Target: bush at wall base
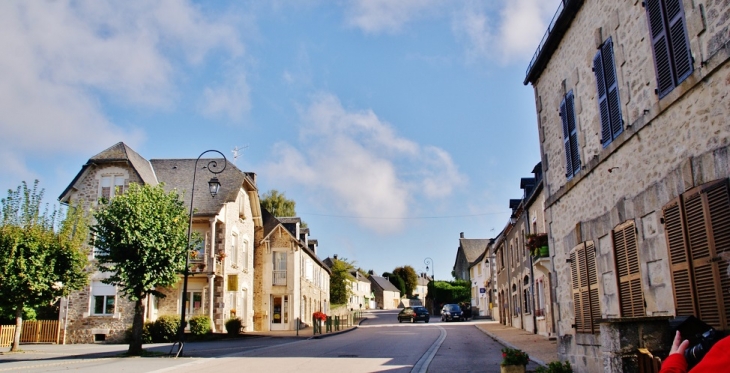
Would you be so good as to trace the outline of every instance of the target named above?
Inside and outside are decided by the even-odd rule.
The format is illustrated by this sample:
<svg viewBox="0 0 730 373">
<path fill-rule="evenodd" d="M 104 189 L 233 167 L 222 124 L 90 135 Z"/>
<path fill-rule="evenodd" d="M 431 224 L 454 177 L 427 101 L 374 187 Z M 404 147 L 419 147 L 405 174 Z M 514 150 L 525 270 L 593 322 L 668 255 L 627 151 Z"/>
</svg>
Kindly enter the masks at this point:
<svg viewBox="0 0 730 373">
<path fill-rule="evenodd" d="M 240 318 L 236 317 L 235 318 L 231 318 L 226 321 L 225 326 L 226 330 L 229 335 L 236 335 L 240 334 L 243 324 L 242 326 L 242 321 Z"/>
<path fill-rule="evenodd" d="M 190 332 L 194 335 L 203 335 L 211 333 L 211 319 L 207 316 L 201 315 L 199 316 L 195 316 L 191 318 L 189 322 L 190 324 Z"/>
</svg>

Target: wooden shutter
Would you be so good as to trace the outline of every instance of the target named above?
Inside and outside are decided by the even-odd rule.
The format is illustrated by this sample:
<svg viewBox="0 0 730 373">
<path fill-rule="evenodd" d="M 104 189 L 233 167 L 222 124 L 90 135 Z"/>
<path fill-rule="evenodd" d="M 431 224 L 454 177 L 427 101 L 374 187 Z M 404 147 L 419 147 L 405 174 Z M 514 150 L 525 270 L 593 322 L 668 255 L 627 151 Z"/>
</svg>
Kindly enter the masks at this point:
<svg viewBox="0 0 730 373">
<path fill-rule="evenodd" d="M 635 222 L 631 220 L 620 225 L 614 229 L 613 233 L 618 283 L 620 308 L 622 317 L 640 317 L 645 316 L 645 311 L 643 295 L 641 285 L 641 278 Z"/>
<path fill-rule="evenodd" d="M 596 78 L 599 110 L 602 130 L 602 136 L 601 143 L 605 146 L 609 144 L 623 129 L 623 125 L 621 117 L 620 104 L 618 89 L 618 84 L 615 67 L 612 39 L 608 38 L 604 43 L 596 54 L 593 61 L 594 65 L 593 68 Z"/>
<path fill-rule="evenodd" d="M 665 233 L 669 255 L 669 263 L 673 285 L 676 314 L 675 316 L 682 316 L 697 315 L 696 304 L 693 290 L 693 276 L 690 266 L 688 248 L 686 242 L 686 233 L 684 223 L 685 219 L 680 196 L 663 207 L 663 214 Z"/>
<path fill-rule="evenodd" d="M 571 90 L 565 97 L 561 103 L 560 108 L 560 113 L 563 125 L 564 141 L 566 160 L 566 177 L 569 179 L 580 170 L 580 158 L 578 149 L 577 134 L 577 129 L 574 110 L 574 96 Z"/>
<path fill-rule="evenodd" d="M 670 50 L 668 36 L 666 30 L 663 8 L 663 0 L 646 0 L 646 6 L 649 22 L 653 51 L 654 49 L 654 59 L 657 78 L 657 92 L 660 98 L 664 96 L 672 90 L 674 86 L 674 82 L 672 76 L 674 75 L 670 60 Z"/>
<path fill-rule="evenodd" d="M 685 16 L 681 0 L 665 0 L 671 51 L 674 67 L 676 82 L 675 84 L 679 84 L 692 73 L 693 69 L 688 37 L 685 25 Z"/>
<path fill-rule="evenodd" d="M 598 333 L 599 329 L 598 325 L 595 320 L 601 317 L 599 304 L 598 287 L 595 254 L 595 248 L 592 242 L 589 242 L 581 244 L 573 250 L 570 255 L 571 262 L 572 290 L 574 305 L 575 325 L 576 333 Z"/>
</svg>

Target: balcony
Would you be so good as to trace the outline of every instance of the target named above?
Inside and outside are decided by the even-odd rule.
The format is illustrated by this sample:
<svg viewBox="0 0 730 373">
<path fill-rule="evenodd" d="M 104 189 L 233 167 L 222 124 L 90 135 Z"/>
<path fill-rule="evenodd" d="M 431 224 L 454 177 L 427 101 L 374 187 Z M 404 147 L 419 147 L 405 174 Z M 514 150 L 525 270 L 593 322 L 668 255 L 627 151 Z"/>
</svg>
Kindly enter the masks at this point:
<svg viewBox="0 0 730 373">
<path fill-rule="evenodd" d="M 281 285 L 285 286 L 287 283 L 287 271 L 285 270 L 274 270 L 272 274 L 272 285 L 281 286 Z"/>
</svg>

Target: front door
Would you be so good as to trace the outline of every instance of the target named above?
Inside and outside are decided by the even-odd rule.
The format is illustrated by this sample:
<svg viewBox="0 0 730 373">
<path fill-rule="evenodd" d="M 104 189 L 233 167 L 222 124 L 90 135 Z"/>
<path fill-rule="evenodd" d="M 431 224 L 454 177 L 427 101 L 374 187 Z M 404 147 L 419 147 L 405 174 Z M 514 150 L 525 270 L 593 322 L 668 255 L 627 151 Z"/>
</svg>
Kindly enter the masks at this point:
<svg viewBox="0 0 730 373">
<path fill-rule="evenodd" d="M 271 308 L 271 330 L 288 330 L 289 317 L 288 304 L 288 298 L 286 295 L 282 296 L 272 295 Z"/>
</svg>

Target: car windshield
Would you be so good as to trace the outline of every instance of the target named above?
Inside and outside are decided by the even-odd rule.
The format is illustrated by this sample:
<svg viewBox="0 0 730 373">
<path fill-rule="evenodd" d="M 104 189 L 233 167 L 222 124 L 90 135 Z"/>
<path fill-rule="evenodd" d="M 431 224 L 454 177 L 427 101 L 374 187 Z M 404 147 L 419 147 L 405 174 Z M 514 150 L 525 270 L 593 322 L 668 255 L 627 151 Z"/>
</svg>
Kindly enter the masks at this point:
<svg viewBox="0 0 730 373">
<path fill-rule="evenodd" d="M 426 311 L 426 308 L 424 307 L 414 307 L 414 311 L 418 312 L 422 312 Z"/>
<path fill-rule="evenodd" d="M 460 307 L 458 305 L 454 304 L 449 304 L 444 307 L 445 309 L 446 310 L 452 312 L 456 311 L 460 311 Z"/>
</svg>

